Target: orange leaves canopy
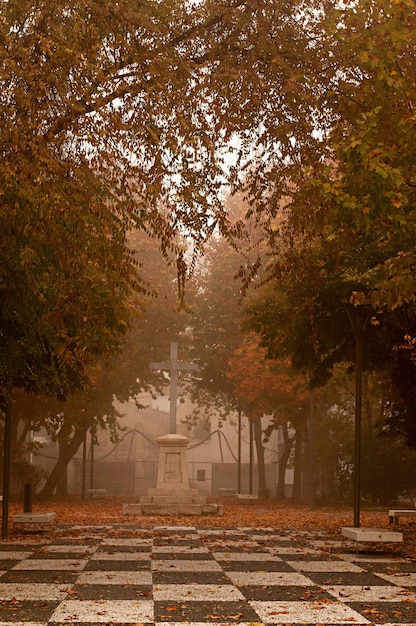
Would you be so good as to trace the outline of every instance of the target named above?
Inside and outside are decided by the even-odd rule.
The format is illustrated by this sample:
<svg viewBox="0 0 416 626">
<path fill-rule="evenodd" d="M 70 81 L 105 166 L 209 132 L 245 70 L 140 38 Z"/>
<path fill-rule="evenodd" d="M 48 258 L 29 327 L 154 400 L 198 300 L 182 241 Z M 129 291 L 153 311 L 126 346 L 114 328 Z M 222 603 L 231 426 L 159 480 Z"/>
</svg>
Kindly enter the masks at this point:
<svg viewBox="0 0 416 626">
<path fill-rule="evenodd" d="M 288 359 L 284 360 L 266 359 L 266 350 L 260 346 L 258 336 L 253 333 L 244 338 L 241 346 L 237 349 L 229 360 L 227 377 L 231 380 L 236 394 L 250 419 L 255 419 L 265 415 L 272 415 L 279 421 L 279 414 L 286 415 L 292 412 L 308 398 L 309 394 L 307 378 L 301 374 L 294 372 Z"/>
</svg>

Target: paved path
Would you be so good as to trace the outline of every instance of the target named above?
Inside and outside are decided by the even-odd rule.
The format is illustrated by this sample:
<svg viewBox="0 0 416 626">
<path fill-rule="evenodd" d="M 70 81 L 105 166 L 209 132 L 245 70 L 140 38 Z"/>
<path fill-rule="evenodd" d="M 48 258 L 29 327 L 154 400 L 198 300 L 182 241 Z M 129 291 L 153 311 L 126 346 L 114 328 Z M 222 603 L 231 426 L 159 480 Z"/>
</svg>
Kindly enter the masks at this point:
<svg viewBox="0 0 416 626">
<path fill-rule="evenodd" d="M 312 533 L 302 531 L 282 532 L 270 529 L 200 529 L 193 527 L 155 527 L 123 526 L 58 528 L 48 538 L 27 533 L 19 535 L 18 541 L 0 542 L 0 626 L 31 626 L 42 624 L 112 624 L 180 626 L 203 626 L 209 624 L 332 624 L 416 624 L 416 563 L 385 552 L 386 545 L 376 552 L 355 554 L 355 547 L 341 549 L 341 541 L 328 541 Z"/>
</svg>

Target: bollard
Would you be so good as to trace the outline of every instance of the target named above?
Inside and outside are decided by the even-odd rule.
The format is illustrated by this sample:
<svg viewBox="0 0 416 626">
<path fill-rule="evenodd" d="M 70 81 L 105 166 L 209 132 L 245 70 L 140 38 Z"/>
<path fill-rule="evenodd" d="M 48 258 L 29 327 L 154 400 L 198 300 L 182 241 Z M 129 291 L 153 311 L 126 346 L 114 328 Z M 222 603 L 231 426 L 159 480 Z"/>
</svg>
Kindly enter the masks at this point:
<svg viewBox="0 0 416 626">
<path fill-rule="evenodd" d="M 24 486 L 24 493 L 23 512 L 26 513 L 31 513 L 32 511 L 33 489 L 33 487 L 31 483 L 25 483 Z"/>
</svg>

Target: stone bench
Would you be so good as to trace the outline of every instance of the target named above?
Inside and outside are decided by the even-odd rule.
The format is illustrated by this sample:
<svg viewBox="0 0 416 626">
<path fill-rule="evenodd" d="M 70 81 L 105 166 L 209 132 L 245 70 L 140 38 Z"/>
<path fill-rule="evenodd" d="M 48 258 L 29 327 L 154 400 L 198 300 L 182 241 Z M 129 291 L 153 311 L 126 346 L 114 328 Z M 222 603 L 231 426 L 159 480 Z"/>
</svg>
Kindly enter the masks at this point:
<svg viewBox="0 0 416 626">
<path fill-rule="evenodd" d="M 221 497 L 232 497 L 236 495 L 236 490 L 237 489 L 233 488 L 220 487 L 218 490 L 218 495 Z"/>
<path fill-rule="evenodd" d="M 36 513 L 26 512 L 27 513 L 15 514 L 12 519 L 13 524 L 32 525 L 37 526 L 41 526 L 48 525 L 55 521 L 56 514 L 53 512 L 40 513 Z"/>
<path fill-rule="evenodd" d="M 252 504 L 258 501 L 258 494 L 254 494 L 236 493 L 236 498 L 240 504 Z"/>
<path fill-rule="evenodd" d="M 389 523 L 392 524 L 398 524 L 399 522 L 399 518 L 402 517 L 416 517 L 416 509 L 390 509 L 389 512 Z"/>
<path fill-rule="evenodd" d="M 358 543 L 390 543 L 403 542 L 403 534 L 400 532 L 376 528 L 352 527 L 344 527 L 341 529 L 342 535 L 342 547 L 344 544 L 344 538 L 348 538 L 355 542 L 356 546 L 356 554 L 358 554 Z M 403 553 L 403 547 L 402 549 L 402 555 Z"/>
<path fill-rule="evenodd" d="M 88 488 L 87 493 L 91 498 L 91 499 L 95 496 L 102 496 L 106 495 L 106 489 L 89 489 Z"/>
</svg>

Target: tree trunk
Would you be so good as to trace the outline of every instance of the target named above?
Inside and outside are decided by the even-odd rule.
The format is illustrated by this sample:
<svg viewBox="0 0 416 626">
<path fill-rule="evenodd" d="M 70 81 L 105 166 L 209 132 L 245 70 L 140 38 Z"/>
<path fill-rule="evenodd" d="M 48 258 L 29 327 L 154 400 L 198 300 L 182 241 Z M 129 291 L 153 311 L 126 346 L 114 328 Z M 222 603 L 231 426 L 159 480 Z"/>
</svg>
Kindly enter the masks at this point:
<svg viewBox="0 0 416 626">
<path fill-rule="evenodd" d="M 15 432 L 16 439 L 15 446 L 14 446 L 16 450 L 21 450 L 26 443 L 27 437 L 31 430 L 31 420 L 27 419 L 28 420 L 16 420 L 16 434 Z M 18 435 L 18 427 L 21 421 L 24 425 Z"/>
<path fill-rule="evenodd" d="M 264 455 L 264 448 L 262 438 L 262 433 L 261 418 L 253 420 L 254 436 L 256 447 L 257 458 L 258 474 L 258 496 L 265 496 L 269 495 L 269 490 L 267 489 L 266 480 L 265 464 Z"/>
<path fill-rule="evenodd" d="M 52 496 L 59 483 L 66 471 L 68 464 L 78 450 L 84 439 L 84 429 L 79 427 L 73 434 L 72 438 L 68 441 L 66 445 L 61 444 L 59 447 L 59 457 L 54 467 L 48 477 L 40 493 L 41 496 L 47 498 Z"/>
<path fill-rule="evenodd" d="M 297 503 L 301 502 L 302 498 L 302 474 L 303 464 L 304 436 L 304 432 L 300 429 L 296 431 L 295 455 L 294 462 L 294 480 L 292 496 L 292 500 Z"/>
<path fill-rule="evenodd" d="M 56 482 L 56 494 L 61 497 L 68 496 L 68 464 L 62 470 Z M 67 442 L 59 441 L 59 458 L 66 456 L 66 452 Z"/>
<path fill-rule="evenodd" d="M 286 421 L 282 425 L 283 438 L 284 444 L 283 451 L 278 460 L 278 474 L 277 491 L 276 498 L 283 500 L 285 497 L 285 478 L 288 461 L 290 456 L 295 437 L 290 437 L 288 431 L 288 426 Z"/>
</svg>

